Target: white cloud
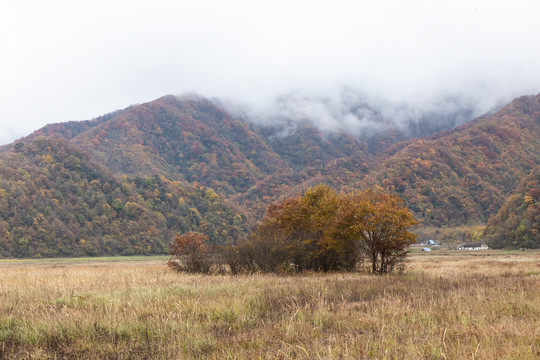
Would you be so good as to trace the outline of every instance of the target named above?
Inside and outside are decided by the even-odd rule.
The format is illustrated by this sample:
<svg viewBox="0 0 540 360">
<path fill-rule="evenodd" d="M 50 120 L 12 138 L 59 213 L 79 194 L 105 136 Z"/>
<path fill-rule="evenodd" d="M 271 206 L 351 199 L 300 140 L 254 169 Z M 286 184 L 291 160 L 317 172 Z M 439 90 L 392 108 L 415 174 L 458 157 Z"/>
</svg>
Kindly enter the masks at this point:
<svg viewBox="0 0 540 360">
<path fill-rule="evenodd" d="M 48 123 L 91 118 L 132 104 L 148 101 L 163 95 L 194 91 L 206 96 L 226 97 L 255 106 L 259 103 L 268 104 L 278 94 L 296 92 L 334 97 L 346 85 L 385 102 L 431 106 L 446 96 L 461 96 L 487 110 L 498 101 L 525 94 L 540 92 L 540 48 L 536 45 L 540 34 L 540 24 L 537 20 L 540 4 L 536 1 L 420 1 L 280 1 L 266 2 L 244 1 L 110 1 L 98 0 L 90 2 L 19 0 L 5 0 L 0 5 L 0 136 L 0 143 L 9 142 Z M 315 104 L 304 111 L 320 111 L 324 112 Z M 350 123 L 351 117 L 332 120 Z"/>
</svg>

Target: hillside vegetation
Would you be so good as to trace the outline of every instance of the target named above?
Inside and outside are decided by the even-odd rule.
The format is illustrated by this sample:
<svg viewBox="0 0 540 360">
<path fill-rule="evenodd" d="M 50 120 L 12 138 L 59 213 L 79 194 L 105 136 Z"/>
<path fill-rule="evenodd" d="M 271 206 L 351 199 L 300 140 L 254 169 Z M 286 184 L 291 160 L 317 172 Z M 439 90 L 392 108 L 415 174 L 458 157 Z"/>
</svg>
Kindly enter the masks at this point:
<svg viewBox="0 0 540 360">
<path fill-rule="evenodd" d="M 515 100 L 495 114 L 481 118 L 462 126 L 431 138 L 415 139 L 384 161 L 379 171 L 375 172 L 376 181 L 396 189 L 408 203 L 411 208 L 423 221 L 424 225 L 438 226 L 483 223 L 500 209 L 506 198 L 512 194 L 522 179 L 540 164 L 540 96 L 524 97 Z"/>
<path fill-rule="evenodd" d="M 302 194 L 304 190 L 319 183 L 327 184 L 338 190 L 362 189 L 369 185 L 381 185 L 398 193 L 420 221 L 419 228 L 470 227 L 476 229 L 497 213 L 525 177 L 540 164 L 540 95 L 518 98 L 496 113 L 429 137 L 410 139 L 396 128 L 387 128 L 375 133 L 355 135 L 339 132 L 329 133 L 320 131 L 307 119 L 300 122 L 284 119 L 270 125 L 232 116 L 213 102 L 197 96 L 180 97 L 166 96 L 145 104 L 137 105 L 87 121 L 51 124 L 12 144 L 0 148 L 0 256 L 48 256 L 86 254 L 158 253 L 166 251 L 176 232 L 199 231 L 208 235 L 213 242 L 223 243 L 241 240 L 252 225 L 262 218 L 269 204 Z M 529 237 L 534 244 L 540 243 L 539 237 L 531 232 Z M 521 218 L 527 212 L 517 212 Z"/>
<path fill-rule="evenodd" d="M 118 177 L 91 159 L 90 155 L 66 140 L 57 138 L 39 138 L 24 145 L 18 145 L 15 151 L 0 155 L 0 256 L 11 257 L 62 256 L 85 255 L 166 253 L 174 233 L 192 230 L 203 231 L 216 242 L 242 238 L 247 230 L 246 218 L 241 213 L 230 206 L 211 189 L 167 180 L 164 176 L 140 177 Z"/>
<path fill-rule="evenodd" d="M 529 176 L 525 177 L 519 186 L 517 192 L 510 196 L 497 214 L 488 222 L 485 235 L 492 247 L 497 248 L 511 247 L 514 248 L 540 248 L 540 167 L 537 167 Z"/>
</svg>

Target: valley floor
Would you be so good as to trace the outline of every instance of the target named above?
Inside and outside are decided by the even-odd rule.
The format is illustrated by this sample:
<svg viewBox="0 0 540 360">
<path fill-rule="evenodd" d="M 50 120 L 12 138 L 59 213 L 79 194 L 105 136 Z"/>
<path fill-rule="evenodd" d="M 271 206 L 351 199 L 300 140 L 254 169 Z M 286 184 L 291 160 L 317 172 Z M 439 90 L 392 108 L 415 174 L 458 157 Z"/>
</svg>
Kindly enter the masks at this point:
<svg viewBox="0 0 540 360">
<path fill-rule="evenodd" d="M 362 358 L 439 359 L 499 359 L 510 358 L 531 359 L 540 357 L 540 252 L 479 252 L 436 251 L 428 253 L 413 253 L 404 275 L 374 276 L 364 273 L 305 274 L 283 277 L 270 275 L 226 276 L 180 275 L 168 270 L 164 258 L 51 260 L 35 261 L 0 261 L 0 358 L 85 358 L 138 359 L 142 358 L 279 359 L 357 359 Z"/>
</svg>

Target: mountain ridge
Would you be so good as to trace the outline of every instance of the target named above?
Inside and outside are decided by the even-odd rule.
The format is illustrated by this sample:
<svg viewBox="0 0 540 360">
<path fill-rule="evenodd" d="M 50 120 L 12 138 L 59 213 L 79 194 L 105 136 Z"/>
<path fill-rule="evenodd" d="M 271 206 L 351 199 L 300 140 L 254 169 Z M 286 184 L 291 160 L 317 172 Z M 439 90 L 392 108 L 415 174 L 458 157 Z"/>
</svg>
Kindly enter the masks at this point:
<svg viewBox="0 0 540 360">
<path fill-rule="evenodd" d="M 61 188 L 50 176 L 51 172 L 67 182 L 75 179 L 86 187 L 94 180 L 77 166 L 86 166 L 101 177 L 109 179 L 110 189 L 95 189 L 110 208 L 117 198 L 123 204 L 130 202 L 144 223 L 156 230 L 153 235 L 141 235 L 136 242 L 146 243 L 149 236 L 157 236 L 159 245 L 147 251 L 165 251 L 167 239 L 175 231 L 194 229 L 208 232 L 214 242 L 238 240 L 246 235 L 248 227 L 262 217 L 268 203 L 302 192 L 305 188 L 320 182 L 345 190 L 378 184 L 396 191 L 426 227 L 440 227 L 485 224 L 514 192 L 520 181 L 540 165 L 540 95 L 519 97 L 494 114 L 483 116 L 458 127 L 427 136 L 404 140 L 403 135 L 390 129 L 370 137 L 355 136 L 344 132 L 328 133 L 321 131 L 308 121 L 282 125 L 269 125 L 236 118 L 211 100 L 197 96 L 179 97 L 168 95 L 148 103 L 132 106 L 88 121 L 50 124 L 19 140 L 0 149 L 0 169 L 4 175 L 0 188 L 3 199 L 12 199 L 0 207 L 0 235 L 4 234 L 1 249 L 13 247 L 22 238 L 13 238 L 17 232 L 35 234 L 40 227 L 32 224 L 37 215 L 32 207 L 42 212 L 47 208 L 32 202 L 55 203 L 46 196 L 29 198 L 15 186 L 19 180 L 37 190 L 41 185 L 23 177 L 24 171 Z M 97 253 L 108 253 L 98 239 L 106 234 L 104 230 L 85 233 Z M 83 201 L 75 199 L 71 211 L 79 211 L 93 219 L 104 215 L 83 209 L 92 207 Z M 22 228 L 14 214 L 27 212 L 28 222 Z M 120 236 L 130 237 L 127 217 L 122 231 L 116 232 Z M 114 195 L 114 188 L 132 189 L 123 195 Z M 84 193 L 77 184 L 66 192 Z M 2 251 L 7 256 L 21 256 L 21 252 Z M 82 250 L 72 244 L 72 255 Z M 15 206 L 19 199 L 27 207 Z M 131 244 L 126 248 L 135 249 L 138 245 Z M 193 206 L 180 206 L 182 201 Z M 47 218 L 47 222 L 54 222 L 55 218 Z M 171 213 L 175 220 L 167 220 Z M 51 168 L 51 159 L 57 168 Z"/>
</svg>

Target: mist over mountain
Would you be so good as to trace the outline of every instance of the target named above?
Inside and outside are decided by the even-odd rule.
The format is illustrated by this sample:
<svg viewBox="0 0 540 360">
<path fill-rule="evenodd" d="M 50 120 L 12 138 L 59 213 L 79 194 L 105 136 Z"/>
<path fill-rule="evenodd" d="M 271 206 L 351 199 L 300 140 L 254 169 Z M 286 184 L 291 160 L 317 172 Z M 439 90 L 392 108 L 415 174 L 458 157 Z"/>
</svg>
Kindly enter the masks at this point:
<svg viewBox="0 0 540 360">
<path fill-rule="evenodd" d="M 472 96 L 464 94 L 453 94 L 447 95 L 437 94 L 425 99 L 408 100 L 371 95 L 367 92 L 349 87 L 342 87 L 334 91 L 327 89 L 321 92 L 301 90 L 289 92 L 267 101 L 262 101 L 256 105 L 245 104 L 221 99 L 212 100 L 234 116 L 259 125 L 282 127 L 284 136 L 289 133 L 299 124 L 309 123 L 325 134 L 344 132 L 359 137 L 367 138 L 391 130 L 398 130 L 405 139 L 429 135 L 464 124 L 484 114 L 495 112 L 507 102 L 501 99 L 494 101 L 481 101 Z"/>
<path fill-rule="evenodd" d="M 311 117 L 320 130 L 344 129 L 359 132 L 375 126 L 371 111 L 416 135 L 454 126 L 481 115 L 518 96 L 537 92 L 540 81 L 540 51 L 536 45 L 540 28 L 537 15 L 540 11 L 540 2 L 533 0 L 515 0 L 511 6 L 501 1 L 473 1 L 429 2 L 424 0 L 396 1 L 362 1 L 340 0 L 333 3 L 298 0 L 294 1 L 276 0 L 270 3 L 248 2 L 244 0 L 216 1 L 157 1 L 150 6 L 144 1 L 130 0 L 78 2 L 26 0 L 2 2 L 0 28 L 2 51 L 8 55 L 0 57 L 0 100 L 0 144 L 5 144 L 51 123 L 88 119 L 135 103 L 144 104 L 163 95 L 194 91 L 210 98 L 224 98 L 248 105 L 265 118 L 277 108 L 277 116 L 293 119 Z"/>
</svg>

